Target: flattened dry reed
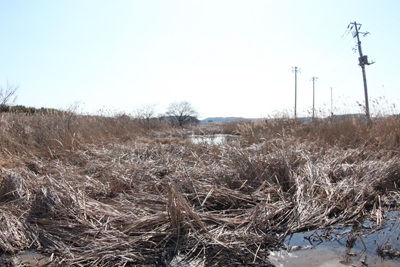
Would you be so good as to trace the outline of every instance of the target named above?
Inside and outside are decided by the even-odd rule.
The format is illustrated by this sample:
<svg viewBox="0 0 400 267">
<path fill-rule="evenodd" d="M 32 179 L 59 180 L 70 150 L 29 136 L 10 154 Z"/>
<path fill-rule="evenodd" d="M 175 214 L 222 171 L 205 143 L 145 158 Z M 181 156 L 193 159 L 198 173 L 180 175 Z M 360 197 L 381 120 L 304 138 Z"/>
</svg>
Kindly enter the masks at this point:
<svg viewBox="0 0 400 267">
<path fill-rule="evenodd" d="M 238 265 L 270 265 L 267 256 L 269 250 L 279 246 L 281 238 L 288 233 L 332 225 L 340 221 L 349 222 L 370 213 L 378 220 L 383 206 L 394 205 L 399 198 L 398 187 L 400 164 L 397 154 L 378 153 L 367 146 L 345 149 L 339 145 L 320 146 L 320 141 L 301 141 L 283 138 L 279 140 L 268 140 L 245 147 L 236 142 L 218 145 L 171 142 L 164 143 L 132 141 L 123 144 L 113 141 L 95 143 L 58 151 L 57 156 L 39 158 L 32 155 L 13 155 L 16 165 L 1 163 L 0 183 L 0 248 L 3 252 L 14 253 L 21 250 L 35 248 L 44 253 L 54 253 L 51 265 L 63 264 L 77 266 L 167 265 L 179 254 L 187 261 L 199 261 L 207 266 Z"/>
</svg>

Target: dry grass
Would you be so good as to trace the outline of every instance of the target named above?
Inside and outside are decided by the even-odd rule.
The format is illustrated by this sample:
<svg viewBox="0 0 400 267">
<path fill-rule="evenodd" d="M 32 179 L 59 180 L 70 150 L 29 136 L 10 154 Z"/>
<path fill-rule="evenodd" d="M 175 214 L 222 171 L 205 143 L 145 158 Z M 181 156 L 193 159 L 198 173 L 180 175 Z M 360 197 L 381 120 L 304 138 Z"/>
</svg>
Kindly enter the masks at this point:
<svg viewBox="0 0 400 267">
<path fill-rule="evenodd" d="M 177 131 L 172 128 L 168 122 L 155 120 L 148 122 L 132 118 L 126 115 L 100 116 L 94 116 L 78 115 L 71 112 L 59 112 L 52 114 L 38 114 L 28 115 L 8 113 L 0 113 L 0 153 L 12 155 L 30 154 L 44 156 L 52 156 L 59 151 L 71 150 L 79 148 L 88 143 L 98 143 L 114 141 L 123 142 L 134 140 L 139 136 L 144 136 L 149 137 L 164 132 L 172 132 Z"/>
<path fill-rule="evenodd" d="M 400 146 L 400 120 L 396 115 L 373 118 L 370 127 L 364 120 L 357 118 L 333 119 L 316 119 L 314 123 L 304 123 L 298 120 L 289 118 L 283 118 L 267 119 L 256 121 L 245 121 L 228 124 L 227 128 L 233 133 L 237 133 L 244 136 L 244 141 L 248 144 L 260 143 L 266 140 L 277 139 L 287 140 L 291 139 L 301 141 L 317 141 L 322 145 L 337 145 L 343 147 L 357 147 L 373 145 L 379 148 L 383 148 L 391 150 L 393 148 L 398 150 Z"/>
<path fill-rule="evenodd" d="M 162 124 L 152 129 L 145 129 L 126 118 L 74 117 L 69 124 L 67 118 L 15 115 L 1 116 L 0 209 L 0 250 L 5 254 L 33 248 L 53 256 L 50 265 L 97 266 L 149 265 L 168 266 L 175 255 L 180 255 L 185 259 L 203 263 L 207 266 L 227 266 L 270 265 L 267 258 L 268 250 L 279 247 L 282 237 L 291 232 L 328 226 L 339 222 L 350 222 L 368 214 L 379 221 L 384 206 L 395 206 L 399 199 L 400 164 L 399 157 L 399 123 L 396 117 L 378 118 L 370 129 L 358 122 L 341 122 L 306 125 L 286 119 L 279 124 L 251 123 L 241 123 L 237 128 L 244 136 L 244 141 L 218 145 L 194 144 L 169 137 L 179 135 L 178 131 Z"/>
</svg>

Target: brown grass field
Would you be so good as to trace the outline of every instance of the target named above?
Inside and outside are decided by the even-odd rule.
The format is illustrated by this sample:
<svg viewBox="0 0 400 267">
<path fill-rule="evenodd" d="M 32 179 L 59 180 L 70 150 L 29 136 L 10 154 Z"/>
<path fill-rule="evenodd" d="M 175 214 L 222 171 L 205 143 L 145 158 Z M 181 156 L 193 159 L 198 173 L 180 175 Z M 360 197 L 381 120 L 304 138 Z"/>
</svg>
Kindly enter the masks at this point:
<svg viewBox="0 0 400 267">
<path fill-rule="evenodd" d="M 177 255 L 189 262 L 201 261 L 204 266 L 272 266 L 267 257 L 270 250 L 279 248 L 284 237 L 288 234 L 303 230 L 327 227 L 338 222 L 348 223 L 367 216 L 379 223 L 384 209 L 397 209 L 400 198 L 400 120 L 395 116 L 381 116 L 373 119 L 369 128 L 363 120 L 348 119 L 331 122 L 320 120 L 308 125 L 292 119 L 280 119 L 258 122 L 245 121 L 221 124 L 203 124 L 182 129 L 172 128 L 167 122 L 134 120 L 127 116 L 84 116 L 66 112 L 46 115 L 0 114 L 0 253 L 7 255 L 34 249 L 49 258 L 47 266 L 169 266 L 172 259 Z M 192 133 L 204 134 L 217 133 L 234 133 L 243 136 L 236 141 L 215 145 L 203 143 L 195 144 L 179 138 Z M 2 258 L 4 264 L 13 265 Z"/>
</svg>

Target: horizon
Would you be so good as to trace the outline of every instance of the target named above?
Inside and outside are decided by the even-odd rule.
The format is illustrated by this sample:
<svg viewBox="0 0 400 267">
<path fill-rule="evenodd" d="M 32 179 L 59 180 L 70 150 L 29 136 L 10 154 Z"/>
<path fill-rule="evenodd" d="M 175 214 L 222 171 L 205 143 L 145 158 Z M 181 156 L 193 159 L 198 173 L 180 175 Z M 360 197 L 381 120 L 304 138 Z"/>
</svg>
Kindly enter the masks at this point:
<svg viewBox="0 0 400 267">
<path fill-rule="evenodd" d="M 14 107 L 23 107 L 29 109 L 31 108 L 39 110 L 43 109 L 56 110 L 63 112 L 68 112 L 70 111 L 79 115 L 88 116 L 108 116 L 112 117 L 124 115 L 130 116 L 134 118 L 139 115 L 134 113 L 139 110 L 135 110 L 132 112 L 128 112 L 121 110 L 113 109 L 101 109 L 93 113 L 87 112 L 82 108 L 80 103 L 75 103 L 66 109 L 62 108 L 40 107 L 27 106 L 19 104 L 8 103 L 7 106 Z M 287 118 L 294 118 L 292 111 L 283 110 L 281 111 L 277 111 L 266 116 L 256 117 L 230 116 L 215 116 L 211 115 L 207 117 L 201 117 L 196 115 L 192 116 L 196 118 L 200 121 L 204 121 L 208 119 L 236 119 L 255 120 L 264 119 Z M 360 110 L 353 112 L 343 112 L 332 113 L 328 110 L 320 111 L 315 113 L 315 118 L 319 119 L 323 119 L 328 118 L 332 115 L 335 116 L 344 116 L 348 115 L 355 116 L 366 116 L 365 108 L 358 105 Z M 394 115 L 400 116 L 400 112 L 394 112 L 394 107 L 389 110 L 386 107 L 385 110 L 381 109 L 381 110 L 374 109 L 371 113 L 371 118 L 383 116 Z M 307 112 L 295 118 L 299 119 L 305 119 L 312 118 L 312 107 Z M 158 112 L 151 117 L 156 118 L 163 117 L 167 116 L 166 112 Z M 14 97 L 18 99 L 18 95 Z"/>
</svg>

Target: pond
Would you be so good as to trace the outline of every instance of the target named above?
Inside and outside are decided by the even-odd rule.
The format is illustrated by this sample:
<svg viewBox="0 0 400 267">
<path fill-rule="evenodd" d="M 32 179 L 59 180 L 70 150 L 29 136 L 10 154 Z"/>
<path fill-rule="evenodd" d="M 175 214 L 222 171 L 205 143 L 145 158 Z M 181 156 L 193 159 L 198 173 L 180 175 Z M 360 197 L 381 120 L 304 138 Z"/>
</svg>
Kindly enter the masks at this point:
<svg viewBox="0 0 400 267">
<path fill-rule="evenodd" d="M 276 266 L 308 266 L 306 267 L 326 266 L 400 266 L 400 211 L 386 213 L 386 219 L 378 226 L 373 222 L 368 220 L 352 225 L 343 225 L 339 224 L 329 229 L 298 233 L 287 236 L 284 241 L 287 250 L 272 252 L 269 258 Z"/>
<path fill-rule="evenodd" d="M 199 143 L 216 144 L 222 144 L 235 140 L 240 140 L 238 139 L 242 136 L 235 135 L 221 134 L 217 134 L 213 135 L 194 135 L 186 137 L 185 139 L 189 139 L 192 143 L 199 144 Z"/>
</svg>

